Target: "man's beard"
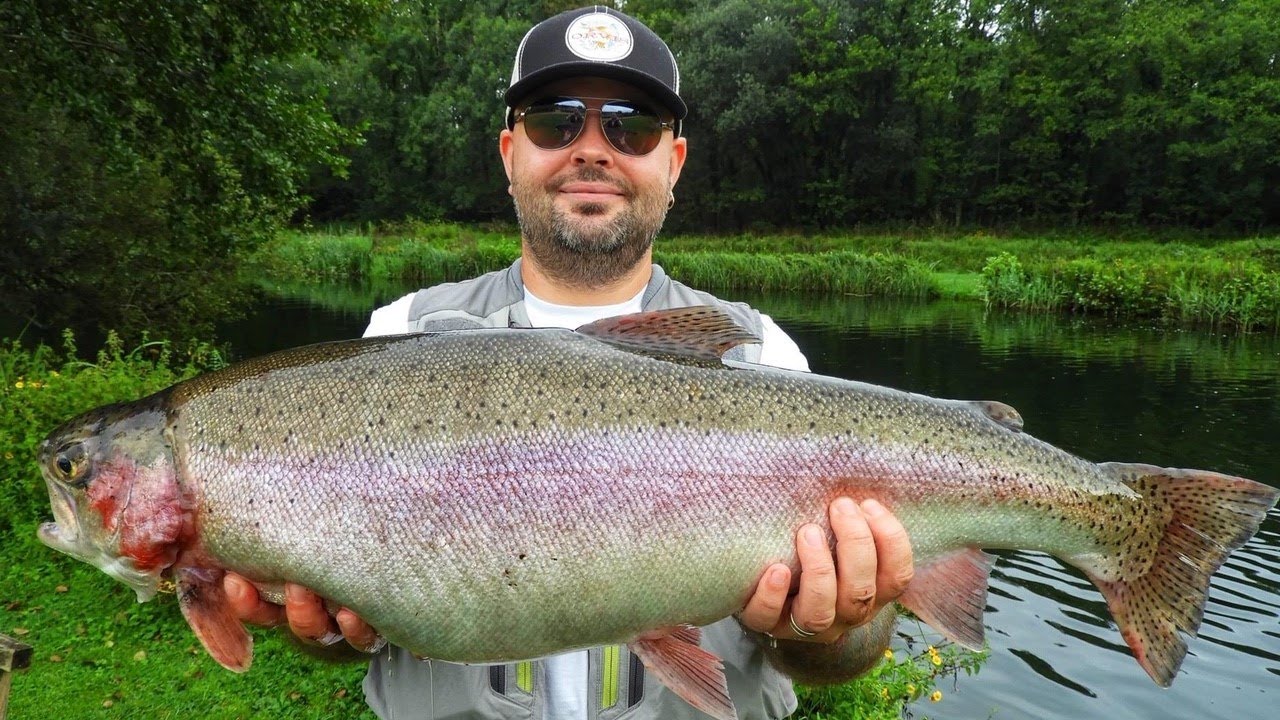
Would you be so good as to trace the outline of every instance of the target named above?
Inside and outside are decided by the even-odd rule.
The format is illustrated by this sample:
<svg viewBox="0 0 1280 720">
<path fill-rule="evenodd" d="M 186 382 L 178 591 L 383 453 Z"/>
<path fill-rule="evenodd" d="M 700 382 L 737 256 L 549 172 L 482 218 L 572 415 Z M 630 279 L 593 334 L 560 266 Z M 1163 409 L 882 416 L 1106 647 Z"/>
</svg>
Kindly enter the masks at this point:
<svg viewBox="0 0 1280 720">
<path fill-rule="evenodd" d="M 665 219 L 667 188 L 663 185 L 639 187 L 597 168 L 589 167 L 550 179 L 544 186 L 513 177 L 513 194 L 522 236 L 530 253 L 540 269 L 550 278 L 574 288 L 593 289 L 607 286 L 621 279 L 645 257 Z M 608 183 L 618 188 L 630 202 L 611 221 L 593 224 L 590 219 L 608 212 L 608 206 L 601 203 L 579 203 L 571 214 L 556 207 L 555 200 L 558 188 L 570 182 L 589 182 Z"/>
</svg>

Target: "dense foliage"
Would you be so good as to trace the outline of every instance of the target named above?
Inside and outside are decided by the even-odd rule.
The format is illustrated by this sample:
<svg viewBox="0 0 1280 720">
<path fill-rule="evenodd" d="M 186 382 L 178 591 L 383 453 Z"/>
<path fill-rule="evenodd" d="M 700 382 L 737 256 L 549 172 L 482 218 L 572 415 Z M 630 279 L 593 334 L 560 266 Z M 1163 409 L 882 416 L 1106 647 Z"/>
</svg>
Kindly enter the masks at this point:
<svg viewBox="0 0 1280 720">
<path fill-rule="evenodd" d="M 302 202 L 301 185 L 315 166 L 342 167 L 338 146 L 355 142 L 356 134 L 334 122 L 315 88 L 293 89 L 292 59 L 323 56 L 336 42 L 353 41 L 372 20 L 381 0 L 341 0 L 323 3 L 146 2 L 139 0 L 11 0 L 0 5 L 0 271 L 0 302 L 9 313 L 43 324 L 137 328 L 189 326 L 191 319 L 215 316 L 235 301 L 227 290 L 237 255 L 271 234 Z"/>
<path fill-rule="evenodd" d="M 241 258 L 290 219 L 354 221 L 513 219 L 496 145 L 514 49 L 528 26 L 581 0 L 438 2 L 430 0 L 269 3 L 16 0 L 0 5 L 0 302 L 14 319 L 0 330 L 9 335 L 29 321 L 46 328 L 120 329 L 133 338 L 143 327 L 200 335 L 239 299 L 228 282 Z M 916 225 L 948 227 L 1136 225 L 1204 229 L 1235 235 L 1280 227 L 1280 0 L 859 0 L 618 0 L 668 39 L 681 63 L 691 154 L 668 226 L 688 232 Z"/>
<path fill-rule="evenodd" d="M 681 230 L 716 231 L 771 227 L 845 227 L 867 222 L 939 225 L 1062 224 L 1178 225 L 1238 232 L 1280 225 L 1280 29 L 1278 0 L 748 0 L 627 0 L 625 9 L 650 23 L 677 52 L 691 115 L 686 127 L 692 150 L 671 222 Z M 314 214 L 321 219 L 450 218 L 464 221 L 510 215 L 496 144 L 513 50 L 530 22 L 580 2 L 513 3 L 485 0 L 469 3 L 410 2 L 386 19 L 376 42 L 354 44 L 333 80 L 331 102 L 342 118 L 367 123 L 367 144 L 353 151 L 350 180 L 319 179 Z"/>
</svg>

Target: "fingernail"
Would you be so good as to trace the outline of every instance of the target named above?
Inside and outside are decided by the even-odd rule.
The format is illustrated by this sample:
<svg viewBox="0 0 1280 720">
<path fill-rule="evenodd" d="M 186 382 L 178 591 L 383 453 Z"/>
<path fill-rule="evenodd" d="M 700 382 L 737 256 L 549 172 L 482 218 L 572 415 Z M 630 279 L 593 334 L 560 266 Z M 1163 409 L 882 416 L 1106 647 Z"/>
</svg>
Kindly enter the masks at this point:
<svg viewBox="0 0 1280 720">
<path fill-rule="evenodd" d="M 303 603 L 307 602 L 309 598 L 309 594 L 307 590 L 301 586 L 292 584 L 286 584 L 285 591 L 286 601 L 293 603 Z"/>
<path fill-rule="evenodd" d="M 816 526 L 810 525 L 805 528 L 803 532 L 803 538 L 806 543 L 813 547 L 817 547 L 825 545 L 825 539 L 822 533 Z"/>
<path fill-rule="evenodd" d="M 839 497 L 832 504 L 832 508 L 835 513 L 845 516 L 856 517 L 859 513 L 858 505 L 848 497 Z"/>
<path fill-rule="evenodd" d="M 873 499 L 867 499 L 862 502 L 861 506 L 863 512 L 872 517 L 878 517 L 887 513 L 887 510 L 877 501 Z"/>
<path fill-rule="evenodd" d="M 237 578 L 227 576 L 224 581 L 224 591 L 233 602 L 244 601 L 246 594 L 246 589 L 243 582 Z"/>
<path fill-rule="evenodd" d="M 779 568 L 774 568 L 769 573 L 768 582 L 773 588 L 778 589 L 782 588 L 787 582 L 786 572 Z"/>
</svg>

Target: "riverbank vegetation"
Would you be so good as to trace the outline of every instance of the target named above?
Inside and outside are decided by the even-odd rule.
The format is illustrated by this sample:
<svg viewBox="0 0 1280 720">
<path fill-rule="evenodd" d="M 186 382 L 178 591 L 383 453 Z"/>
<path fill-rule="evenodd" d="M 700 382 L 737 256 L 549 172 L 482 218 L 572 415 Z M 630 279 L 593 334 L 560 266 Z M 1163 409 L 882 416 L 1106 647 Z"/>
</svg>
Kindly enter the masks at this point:
<svg viewBox="0 0 1280 720">
<path fill-rule="evenodd" d="M 663 35 L 679 55 L 690 152 L 666 227 L 677 235 L 725 238 L 663 261 L 691 282 L 711 287 L 764 280 L 768 287 L 917 296 L 973 295 L 987 260 L 1009 251 L 980 284 L 994 304 L 1191 319 L 1245 328 L 1274 325 L 1274 261 L 1263 257 L 1211 268 L 1131 252 L 1132 262 L 1080 246 L 1117 228 L 1177 237 L 1266 235 L 1280 229 L 1280 70 L 1274 60 L 1280 26 L 1269 20 L 1272 0 L 974 2 L 970 0 L 727 0 L 628 0 L 624 7 Z M 119 331 L 135 341 L 145 329 L 197 337 L 243 304 L 229 279 L 252 250 L 292 222 L 507 222 L 512 210 L 495 145 L 513 51 L 528 26 L 579 1 L 443 3 L 342 0 L 333 4 L 262 2 L 249 9 L 217 0 L 156 8 L 118 0 L 88 3 L 22 1 L 0 9 L 0 30 L 11 61 L 0 79 L 0 302 L 21 326 Z M 909 227 L 966 241 L 975 232 L 1049 229 L 1042 242 L 1056 246 L 1045 264 L 1034 247 L 893 239 L 846 242 L 850 227 Z M 495 263 L 482 247 L 448 253 L 417 245 L 370 262 L 404 264 L 384 271 L 452 278 Z M 779 258 L 761 259 L 756 239 L 790 228 L 839 241 L 784 241 Z"/>
<path fill-rule="evenodd" d="M 680 236 L 659 238 L 654 257 L 676 278 L 693 286 L 716 290 L 750 290 L 852 294 L 902 298 L 958 298 L 984 302 L 993 307 L 1156 319 L 1245 331 L 1280 327 L 1280 237 L 1217 241 L 1187 235 L 1168 238 L 1113 238 L 1085 235 L 1037 236 L 943 233 L 871 233 L 863 234 Z M 413 281 L 425 284 L 465 278 L 507 266 L 519 254 L 518 233 L 511 228 L 430 223 L 399 223 L 386 230 L 284 233 L 261 247 L 251 263 L 256 275 L 279 281 Z"/>
<path fill-rule="evenodd" d="M 0 509 L 0 632 L 33 645 L 37 651 L 32 669 L 15 677 L 9 711 L 13 719 L 47 717 L 52 707 L 64 719 L 108 715 L 123 717 L 280 718 L 372 718 L 360 688 L 364 665 L 328 665 L 305 655 L 276 632 L 255 629 L 255 665 L 242 676 L 224 670 L 208 658 L 183 620 L 173 596 L 162 594 L 149 603 L 137 604 L 132 590 L 97 569 L 47 548 L 36 540 L 36 527 L 50 518 L 48 495 L 33 459 L 44 434 L 76 414 L 103 404 L 139 398 L 197 373 L 222 366 L 222 357 L 214 348 L 196 343 L 179 350 L 166 343 L 148 342 L 127 352 L 114 334 L 92 362 L 81 361 L 69 335 L 61 352 L 43 345 L 31 350 L 12 342 L 0 348 Z M 984 656 L 941 645 L 924 645 L 924 630 L 905 620 L 902 629 L 916 632 L 899 640 L 896 651 L 868 675 L 850 684 L 816 690 L 801 690 L 806 717 L 848 720 L 896 720 L 909 703 L 941 700 L 946 678 L 976 671 Z"/>
</svg>

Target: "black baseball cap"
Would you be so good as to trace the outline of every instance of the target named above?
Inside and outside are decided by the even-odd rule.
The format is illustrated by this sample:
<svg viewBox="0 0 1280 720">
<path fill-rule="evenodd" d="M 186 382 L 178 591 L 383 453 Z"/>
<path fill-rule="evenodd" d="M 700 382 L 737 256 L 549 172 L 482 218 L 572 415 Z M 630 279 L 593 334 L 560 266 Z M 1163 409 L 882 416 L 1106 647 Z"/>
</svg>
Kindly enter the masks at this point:
<svg viewBox="0 0 1280 720">
<path fill-rule="evenodd" d="M 505 92 L 507 128 L 513 127 L 514 106 L 537 88 L 563 78 L 579 76 L 596 76 L 622 81 L 640 88 L 669 110 L 677 121 L 676 134 L 679 135 L 679 123 L 687 114 L 687 106 L 679 95 L 679 73 L 674 56 L 661 38 L 641 22 L 611 7 L 597 5 L 564 12 L 539 23 L 526 33 L 517 51 L 509 89 Z"/>
</svg>

